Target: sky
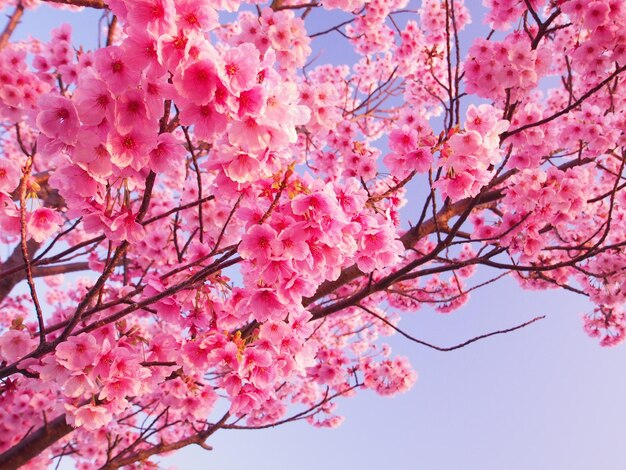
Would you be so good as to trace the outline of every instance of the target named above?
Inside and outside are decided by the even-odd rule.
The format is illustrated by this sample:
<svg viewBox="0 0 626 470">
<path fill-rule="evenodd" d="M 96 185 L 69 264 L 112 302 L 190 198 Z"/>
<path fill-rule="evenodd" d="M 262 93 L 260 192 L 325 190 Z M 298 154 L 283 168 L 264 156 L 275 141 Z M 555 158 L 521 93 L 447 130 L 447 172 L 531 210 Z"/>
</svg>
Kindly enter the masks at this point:
<svg viewBox="0 0 626 470">
<path fill-rule="evenodd" d="M 365 391 L 352 398 L 339 400 L 339 413 L 346 418 L 338 429 L 316 429 L 305 423 L 295 423 L 260 431 L 219 431 L 209 441 L 215 450 L 208 452 L 198 447 L 191 447 L 163 460 L 163 464 L 186 469 L 236 470 L 317 469 L 331 470 L 391 468 L 429 470 L 623 470 L 626 466 L 624 451 L 626 447 L 626 345 L 609 349 L 600 347 L 583 333 L 581 316 L 593 306 L 573 293 L 552 291 L 542 292 L 521 290 L 513 279 L 506 279 L 472 292 L 470 301 L 461 309 L 449 315 L 437 314 L 427 307 L 413 314 L 404 314 L 400 326 L 410 334 L 437 345 L 449 346 L 484 333 L 510 327 L 539 315 L 546 315 L 545 319 L 519 331 L 489 338 L 453 352 L 437 352 L 409 342 L 396 335 L 388 341 L 395 353 L 407 356 L 420 376 L 416 384 L 408 393 L 389 399 Z M 47 31 L 69 18 L 81 18 L 74 35 L 77 41 L 93 44 L 97 27 L 98 12 L 86 11 L 77 16 L 44 7 L 35 12 L 27 11 L 16 33 L 17 38 L 32 34 L 47 40 Z M 340 37 L 326 36 L 322 43 L 315 46 L 337 63 L 344 60 L 348 50 L 340 47 Z M 474 23 L 468 35 L 481 31 L 478 0 L 467 0 L 473 11 Z M 321 30 L 322 26 L 315 23 L 308 27 L 310 33 Z"/>
</svg>

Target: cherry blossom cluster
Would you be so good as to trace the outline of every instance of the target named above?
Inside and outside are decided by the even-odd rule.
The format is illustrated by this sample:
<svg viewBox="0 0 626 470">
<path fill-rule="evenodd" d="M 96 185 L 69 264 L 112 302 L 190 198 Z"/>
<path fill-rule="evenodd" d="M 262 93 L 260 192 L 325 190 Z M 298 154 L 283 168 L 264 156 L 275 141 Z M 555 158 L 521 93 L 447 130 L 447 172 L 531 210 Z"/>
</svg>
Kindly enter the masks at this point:
<svg viewBox="0 0 626 470">
<path fill-rule="evenodd" d="M 263 55 L 270 49 L 276 54 L 276 61 L 279 65 L 278 71 L 285 80 L 292 75 L 298 69 L 305 65 L 307 59 L 311 52 L 310 39 L 306 34 L 303 20 L 295 16 L 292 11 L 286 10 L 276 12 L 270 8 L 264 8 L 261 15 L 257 17 L 249 12 L 240 13 L 237 22 L 232 25 L 232 30 L 217 31 L 221 37 L 230 44 L 234 46 L 245 43 L 253 44 Z"/>
<path fill-rule="evenodd" d="M 0 242 L 5 246 L 0 263 L 0 467 L 9 461 L 40 469 L 71 453 L 80 469 L 152 465 L 151 457 L 192 444 L 203 444 L 217 429 L 254 429 L 302 419 L 322 428 L 341 424 L 337 400 L 365 387 L 387 397 L 407 391 L 418 379 L 406 358 L 394 356 L 385 338 L 402 331 L 405 314 L 419 309 L 448 314 L 468 303 L 471 291 L 511 273 L 525 290 L 561 288 L 588 298 L 594 304 L 583 318 L 585 331 L 608 347 L 625 340 L 626 104 L 626 10 L 619 1 L 487 1 L 487 24 L 503 33 L 484 35 L 463 48 L 471 15 L 462 1 L 425 0 L 418 5 L 392 0 L 351 0 L 247 2 L 236 0 L 67 0 L 72 5 L 104 9 L 102 46 L 91 51 L 74 44 L 69 24 L 53 29 L 50 41 L 7 42 L 23 11 L 39 2 L 2 2 L 13 11 L 0 41 Z M 356 54 L 344 64 L 310 63 L 316 36 L 344 37 Z M 316 34 L 310 17 L 323 12 L 335 26 Z M 39 434 L 50 440 L 39 456 L 28 450 Z"/>
<path fill-rule="evenodd" d="M 499 135 L 507 129 L 509 125 L 508 121 L 502 119 L 495 107 L 488 105 L 477 106 L 471 105 L 467 110 L 465 131 L 452 134 L 440 152 L 441 157 L 437 164 L 443 169 L 445 176 L 437 181 L 437 186 L 441 191 L 443 197 L 450 197 L 453 201 L 477 195 L 480 191 L 490 180 L 493 174 L 493 169 L 502 160 L 503 154 L 499 144 Z"/>
<path fill-rule="evenodd" d="M 509 100 L 515 100 L 525 95 L 537 87 L 540 79 L 547 74 L 550 66 L 549 54 L 547 49 L 533 49 L 531 42 L 527 36 L 522 33 L 509 34 L 504 41 L 493 41 L 478 39 L 471 47 L 464 67 L 466 75 L 466 91 L 484 98 L 496 100 L 504 100 L 509 94 Z"/>
</svg>

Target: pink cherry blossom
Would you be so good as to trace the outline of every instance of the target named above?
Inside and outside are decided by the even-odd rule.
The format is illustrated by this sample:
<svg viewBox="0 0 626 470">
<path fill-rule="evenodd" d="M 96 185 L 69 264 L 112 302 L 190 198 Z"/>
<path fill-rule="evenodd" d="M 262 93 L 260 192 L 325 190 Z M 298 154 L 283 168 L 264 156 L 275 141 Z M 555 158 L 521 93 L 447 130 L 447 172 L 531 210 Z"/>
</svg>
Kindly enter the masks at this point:
<svg viewBox="0 0 626 470">
<path fill-rule="evenodd" d="M 77 428 L 82 427 L 87 430 L 91 431 L 96 430 L 109 423 L 112 418 L 112 414 L 107 411 L 105 407 L 89 404 L 77 407 L 66 403 L 65 407 L 68 413 L 67 415 L 69 422 L 69 424 Z"/>
<path fill-rule="evenodd" d="M 40 104 L 41 110 L 37 116 L 37 125 L 44 134 L 51 138 L 57 138 L 65 144 L 73 144 L 76 140 L 79 124 L 77 112 L 72 102 L 65 97 L 49 95 L 44 95 L 40 100 Z"/>
<path fill-rule="evenodd" d="M 181 68 L 179 73 L 174 78 L 174 84 L 178 92 L 182 96 L 188 99 L 197 105 L 205 105 L 214 99 L 215 93 L 219 79 L 215 65 L 210 59 L 203 59 L 189 65 L 185 68 Z"/>
<path fill-rule="evenodd" d="M 118 46 L 111 46 L 106 48 L 100 49 L 95 52 L 95 67 L 101 78 L 107 85 L 111 92 L 118 95 L 124 92 L 130 86 L 135 86 L 139 80 L 139 74 L 136 70 L 132 70 L 127 62 L 122 49 Z"/>
<path fill-rule="evenodd" d="M 386 338 L 399 332 L 416 339 L 430 335 L 405 326 L 406 315 L 424 307 L 448 316 L 464 307 L 476 289 L 488 293 L 505 275 L 527 291 L 555 289 L 584 295 L 592 305 L 583 317 L 583 330 L 603 346 L 618 346 L 626 336 L 626 189 L 624 185 L 626 9 L 620 0 L 484 0 L 484 18 L 472 18 L 463 0 L 424 0 L 415 8 L 405 1 L 325 0 L 318 4 L 282 0 L 255 7 L 238 0 L 63 0 L 66 15 L 79 23 L 94 6 L 102 13 L 98 41 L 83 42 L 64 24 L 50 33 L 25 30 L 38 0 L 13 3 L 0 43 L 0 116 L 4 120 L 0 172 L 0 410 L 0 466 L 41 468 L 62 463 L 82 469 L 156 466 L 161 453 L 193 443 L 212 445 L 213 433 L 228 429 L 267 427 L 301 419 L 321 428 L 340 425 L 341 402 L 366 388 L 386 397 L 406 392 L 418 379 L 407 359 L 394 354 Z M 500 333 L 533 336 L 531 301 L 528 322 L 509 325 L 504 311 Z M 328 45 L 344 53 L 340 64 L 329 62 Z M 465 346 L 493 335 L 471 332 Z"/>
<path fill-rule="evenodd" d="M 60 226 L 64 223 L 63 217 L 57 212 L 49 208 L 42 207 L 37 209 L 28 215 L 27 228 L 28 234 L 36 241 L 41 243 L 51 235 L 58 231 Z"/>
<path fill-rule="evenodd" d="M 29 332 L 24 330 L 8 330 L 0 336 L 0 353 L 4 361 L 12 362 L 20 358 L 33 351 L 37 344 L 36 340 L 32 338 Z"/>
<path fill-rule="evenodd" d="M 17 162 L 12 160 L 4 159 L 0 161 L 0 190 L 8 193 L 12 192 L 18 185 L 21 177 L 21 170 Z"/>
<path fill-rule="evenodd" d="M 78 371 L 83 369 L 87 366 L 92 365 L 96 356 L 100 350 L 95 338 L 91 335 L 87 334 L 72 337 L 58 347 L 56 351 L 56 356 L 59 362 L 71 371 Z"/>
<path fill-rule="evenodd" d="M 249 89 L 255 84 L 260 64 L 258 50 L 251 43 L 245 43 L 237 47 L 229 50 L 224 55 L 224 64 L 222 74 L 231 91 L 235 93 Z"/>
</svg>

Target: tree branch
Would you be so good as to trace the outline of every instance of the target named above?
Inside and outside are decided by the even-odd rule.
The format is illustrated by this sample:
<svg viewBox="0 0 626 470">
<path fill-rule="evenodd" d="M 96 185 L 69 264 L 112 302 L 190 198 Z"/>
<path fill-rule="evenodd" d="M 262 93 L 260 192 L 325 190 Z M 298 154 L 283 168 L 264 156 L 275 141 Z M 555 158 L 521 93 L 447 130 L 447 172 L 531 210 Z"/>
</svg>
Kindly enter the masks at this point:
<svg viewBox="0 0 626 470">
<path fill-rule="evenodd" d="M 42 0 L 46 2 L 54 3 L 72 6 L 76 6 L 87 7 L 98 9 L 105 9 L 109 6 L 102 0 Z"/>
<path fill-rule="evenodd" d="M 496 335 L 509 333 L 525 327 L 535 322 L 545 318 L 545 315 L 536 317 L 526 322 L 513 327 L 488 333 L 474 337 L 462 343 L 448 347 L 440 347 L 416 338 L 408 334 L 383 317 L 377 314 L 371 310 L 357 303 L 357 307 L 358 307 L 375 317 L 400 334 L 411 341 L 438 351 L 447 352 L 462 348 L 477 341 Z"/>
<path fill-rule="evenodd" d="M 4 48 L 8 43 L 9 39 L 19 22 L 24 12 L 24 7 L 20 1 L 16 7 L 13 13 L 10 17 L 8 22 L 5 28 L 0 36 L 0 50 Z"/>
<path fill-rule="evenodd" d="M 545 118 L 538 121 L 523 125 L 510 131 L 502 133 L 500 142 L 502 142 L 511 136 L 530 128 L 536 127 L 550 122 L 576 108 L 582 104 L 582 103 L 609 83 L 616 77 L 623 72 L 626 71 L 626 65 L 618 68 L 605 79 L 595 86 L 590 89 L 577 100 L 570 105 L 555 113 Z"/>
<path fill-rule="evenodd" d="M 41 453 L 50 446 L 74 430 L 74 428 L 65 422 L 65 415 L 61 415 L 30 434 L 26 435 L 19 443 L 0 455 L 0 467 L 4 470 L 14 470 L 24 465 L 30 460 Z"/>
</svg>

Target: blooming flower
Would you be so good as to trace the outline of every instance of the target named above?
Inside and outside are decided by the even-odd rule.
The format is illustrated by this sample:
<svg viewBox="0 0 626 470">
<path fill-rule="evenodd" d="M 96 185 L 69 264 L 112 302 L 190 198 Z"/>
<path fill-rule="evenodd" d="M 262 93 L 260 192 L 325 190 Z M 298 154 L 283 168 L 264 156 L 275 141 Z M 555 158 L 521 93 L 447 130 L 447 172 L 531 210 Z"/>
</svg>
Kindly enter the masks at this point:
<svg viewBox="0 0 626 470">
<path fill-rule="evenodd" d="M 27 218 L 27 233 L 36 241 L 40 243 L 42 242 L 52 234 L 57 231 L 64 221 L 62 217 L 58 212 L 46 207 L 41 207 L 29 214 Z"/>
</svg>

